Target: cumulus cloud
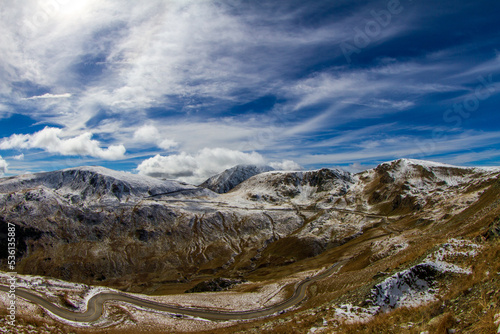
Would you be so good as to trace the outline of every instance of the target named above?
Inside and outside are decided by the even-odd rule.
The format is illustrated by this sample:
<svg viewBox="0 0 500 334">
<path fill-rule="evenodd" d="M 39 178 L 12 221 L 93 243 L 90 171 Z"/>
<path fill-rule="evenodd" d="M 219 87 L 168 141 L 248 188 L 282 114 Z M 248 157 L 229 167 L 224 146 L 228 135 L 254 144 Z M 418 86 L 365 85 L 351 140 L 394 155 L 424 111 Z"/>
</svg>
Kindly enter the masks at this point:
<svg viewBox="0 0 500 334">
<path fill-rule="evenodd" d="M 4 175 L 8 170 L 8 164 L 0 155 L 0 177 Z"/>
<path fill-rule="evenodd" d="M 63 138 L 63 129 L 50 127 L 46 127 L 42 130 L 31 134 L 15 134 L 0 141 L 0 149 L 4 150 L 11 149 L 42 149 L 50 153 L 54 153 L 66 156 L 70 156 L 74 155 L 95 157 L 110 160 L 115 160 L 123 158 L 126 151 L 124 145 L 112 145 L 105 149 L 100 147 L 99 141 L 91 139 L 92 133 L 86 132 L 75 137 L 69 138 Z"/>
<path fill-rule="evenodd" d="M 24 160 L 24 154 L 22 153 L 13 157 L 12 158 L 12 159 L 17 160 Z"/>
<path fill-rule="evenodd" d="M 135 130 L 133 137 L 134 141 L 141 143 L 150 144 L 154 144 L 160 148 L 167 150 L 172 148 L 178 146 L 178 143 L 171 139 L 167 138 L 160 134 L 159 130 L 155 126 L 151 125 L 145 125 Z"/>
<path fill-rule="evenodd" d="M 283 160 L 280 162 L 271 162 L 269 165 L 275 169 L 277 170 L 292 171 L 301 170 L 302 168 L 299 164 L 291 160 Z"/>
<path fill-rule="evenodd" d="M 140 142 L 145 143 L 152 143 L 157 141 L 160 135 L 158 129 L 154 126 L 150 125 L 146 125 L 139 128 L 134 132 L 133 139 Z"/>
<path fill-rule="evenodd" d="M 250 164 L 261 165 L 265 164 L 265 160 L 260 154 L 255 152 L 249 153 L 222 148 L 204 148 L 193 155 L 183 152 L 179 154 L 166 156 L 158 155 L 143 161 L 137 168 L 139 174 L 170 179 L 174 179 L 193 184 L 200 184 L 208 178 L 227 169 L 239 164 Z"/>
</svg>

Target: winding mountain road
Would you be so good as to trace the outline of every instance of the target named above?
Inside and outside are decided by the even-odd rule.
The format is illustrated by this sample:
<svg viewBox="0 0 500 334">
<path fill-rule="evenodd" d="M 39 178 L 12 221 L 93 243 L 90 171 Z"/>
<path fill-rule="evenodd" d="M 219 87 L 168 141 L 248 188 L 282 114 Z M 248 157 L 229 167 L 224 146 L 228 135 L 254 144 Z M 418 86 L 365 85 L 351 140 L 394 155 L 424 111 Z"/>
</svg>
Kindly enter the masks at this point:
<svg viewBox="0 0 500 334">
<path fill-rule="evenodd" d="M 104 303 L 110 301 L 119 301 L 128 303 L 137 306 L 170 313 L 183 315 L 197 317 L 209 320 L 246 320 L 253 319 L 270 315 L 283 311 L 299 303 L 305 299 L 308 286 L 331 275 L 335 269 L 341 262 L 337 262 L 329 268 L 315 276 L 306 278 L 296 285 L 293 295 L 286 300 L 266 308 L 244 311 L 223 311 L 211 309 L 186 307 L 170 305 L 143 299 L 138 297 L 116 292 L 102 292 L 95 295 L 88 301 L 86 312 L 75 312 L 58 306 L 44 298 L 23 288 L 16 288 L 16 295 L 40 306 L 59 317 L 72 321 L 79 322 L 92 322 L 97 320 L 102 316 L 104 309 Z M 9 292 L 9 287 L 0 284 L 0 291 Z"/>
</svg>

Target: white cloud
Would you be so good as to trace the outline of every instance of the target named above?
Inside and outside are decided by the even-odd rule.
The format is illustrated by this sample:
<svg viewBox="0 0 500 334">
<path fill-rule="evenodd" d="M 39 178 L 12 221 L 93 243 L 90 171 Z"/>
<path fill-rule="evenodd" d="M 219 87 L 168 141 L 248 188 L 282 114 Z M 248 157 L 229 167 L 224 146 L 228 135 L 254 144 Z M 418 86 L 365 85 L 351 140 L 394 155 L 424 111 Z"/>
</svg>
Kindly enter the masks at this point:
<svg viewBox="0 0 500 334">
<path fill-rule="evenodd" d="M 163 140 L 162 140 L 157 144 L 159 148 L 166 150 L 176 147 L 179 144 L 173 140 L 169 139 L 165 139 Z"/>
<path fill-rule="evenodd" d="M 271 162 L 269 165 L 275 169 L 278 170 L 290 171 L 294 171 L 301 170 L 302 168 L 300 165 L 295 162 L 291 160 L 283 160 L 280 162 Z"/>
<path fill-rule="evenodd" d="M 8 164 L 0 155 L 0 177 L 4 175 L 8 170 Z"/>
<path fill-rule="evenodd" d="M 365 73 L 358 72 L 350 74 L 336 77 L 329 74 L 325 74 L 315 75 L 297 82 L 289 87 L 286 88 L 286 94 L 290 97 L 297 97 L 298 101 L 294 107 L 294 110 L 298 110 L 310 106 L 328 101 L 336 100 L 340 96 L 349 96 L 353 95 L 366 94 L 367 90 L 361 89 L 360 83 L 366 85 L 366 82 L 369 81 Z M 373 86 L 371 90 L 376 89 Z"/>
<path fill-rule="evenodd" d="M 2 103 L 0 103 L 0 120 L 4 115 L 8 114 L 6 113 L 9 109 L 10 108 L 6 105 Z"/>
<path fill-rule="evenodd" d="M 128 152 L 154 145 L 162 149 L 188 152 L 190 156 L 204 147 L 222 147 L 238 151 L 265 150 L 280 158 L 287 157 L 292 148 L 303 157 L 305 152 L 327 153 L 327 143 L 311 140 L 322 129 L 334 134 L 339 125 L 369 117 L 377 117 L 409 109 L 424 94 L 462 90 L 482 71 L 498 73 L 498 58 L 463 72 L 464 63 L 449 61 L 449 55 L 413 61 L 384 59 L 374 68 L 349 67 L 343 60 L 337 68 L 319 69 L 306 78 L 303 70 L 328 60 L 335 62 L 341 51 L 336 44 L 354 37 L 353 27 L 365 27 L 359 23 L 370 17 L 370 6 L 326 23 L 295 25 L 315 4 L 294 7 L 287 4 L 271 5 L 273 11 L 261 6 L 231 6 L 218 1 L 178 0 L 118 1 L 114 0 L 22 0 L 4 0 L 0 13 L 0 101 L 0 118 L 7 116 L 7 111 L 26 112 L 33 120 L 61 125 L 66 131 L 44 139 L 31 135 L 7 138 L 3 142 L 16 147 L 35 148 L 66 155 L 77 154 L 116 159 L 124 156 L 125 148 L 121 145 L 104 148 L 90 137 L 98 134 L 117 143 L 127 143 Z M 265 110 L 253 120 L 239 114 L 226 121 L 224 117 L 231 106 L 244 104 L 265 95 L 277 97 L 276 109 L 284 110 L 274 119 Z M 414 28 L 415 17 L 410 16 L 393 21 L 370 46 L 377 46 L 385 40 Z M 129 128 L 138 119 L 148 124 L 137 130 Z M 42 87 L 53 94 L 32 93 L 34 87 Z M 292 158 L 306 166 L 315 160 Z M 459 77 L 449 77 L 450 73 L 463 73 Z M 70 130 L 87 132 L 70 135 Z M 149 113 L 153 106 L 161 110 Z"/>
<path fill-rule="evenodd" d="M 155 126 L 151 125 L 144 125 L 135 131 L 133 136 L 133 140 L 139 143 L 148 144 L 154 144 L 160 148 L 167 150 L 178 146 L 178 143 L 171 139 L 165 137 L 161 135 L 159 131 Z"/>
<path fill-rule="evenodd" d="M 345 166 L 335 166 L 334 168 L 342 169 L 351 173 L 358 173 L 367 170 L 367 169 L 375 167 L 375 165 L 365 165 L 358 163 L 360 162 L 356 162 Z"/>
<path fill-rule="evenodd" d="M 126 151 L 124 145 L 112 145 L 105 149 L 101 148 L 99 141 L 91 139 L 93 133 L 89 132 L 83 133 L 75 137 L 68 138 L 64 138 L 62 129 L 50 127 L 45 127 L 44 129 L 32 134 L 15 134 L 0 141 L 0 149 L 6 150 L 9 149 L 34 149 L 32 148 L 42 149 L 50 153 L 54 153 L 66 156 L 70 156 L 74 155 L 95 157 L 110 160 L 115 160 L 123 158 Z"/>
<path fill-rule="evenodd" d="M 405 96 L 410 96 L 414 95 L 423 89 L 422 87 L 416 88 L 408 83 L 407 77 L 401 77 L 384 74 L 376 73 L 371 70 L 360 69 L 349 71 L 344 71 L 339 74 L 327 73 L 316 74 L 293 83 L 289 86 L 283 87 L 283 93 L 291 100 L 290 109 L 297 111 L 311 106 L 323 104 L 331 106 L 336 109 L 344 108 L 343 104 L 348 104 L 364 106 L 379 114 L 384 114 L 407 109 L 414 106 L 414 102 L 404 99 L 392 99 L 396 92 Z M 447 87 L 446 90 L 450 90 L 453 88 Z"/>
<path fill-rule="evenodd" d="M 323 44 L 332 44 L 332 39 L 343 40 L 347 33 L 342 21 L 316 28 L 294 29 L 294 16 L 299 14 L 288 12 L 288 6 L 277 6 L 283 15 L 277 25 L 258 24 L 275 20 L 277 16 L 266 11 L 255 12 L 252 6 L 236 16 L 232 7 L 215 1 L 173 0 L 130 1 L 94 0 L 71 2 L 59 0 L 44 1 L 28 0 L 20 2 L 9 0 L 0 13 L 0 29 L 3 33 L 0 48 L 0 94 L 29 103 L 12 88 L 11 82 L 28 82 L 33 85 L 46 87 L 55 93 L 70 88 L 74 95 L 68 100 L 69 94 L 46 94 L 27 98 L 37 101 L 37 107 L 30 112 L 41 119 L 45 118 L 49 109 L 53 120 L 67 128 L 80 128 L 102 108 L 110 109 L 113 113 L 136 115 L 146 108 L 169 105 L 171 98 L 181 98 L 184 113 L 199 106 L 198 97 L 242 103 L 265 94 L 279 82 L 282 74 L 290 71 L 289 62 L 307 57 L 302 48 Z M 243 90 L 253 93 L 243 98 L 236 96 Z M 81 77 L 88 72 L 91 78 Z"/>
<path fill-rule="evenodd" d="M 150 125 L 146 125 L 139 128 L 134 132 L 133 139 L 136 141 L 143 143 L 155 143 L 158 139 L 160 136 L 158 129 L 154 126 Z"/>
<path fill-rule="evenodd" d="M 201 169 L 195 157 L 184 152 L 179 154 L 166 156 L 157 155 L 142 162 L 137 168 L 139 174 L 157 177 L 162 177 L 170 179 L 182 179 L 187 177 L 191 178 Z"/>
<path fill-rule="evenodd" d="M 12 159 L 17 160 L 24 160 L 24 154 L 22 153 L 13 157 L 12 158 Z"/>
<path fill-rule="evenodd" d="M 61 94 L 53 94 L 47 93 L 42 95 L 26 98 L 23 100 L 27 100 L 46 99 L 53 99 L 64 98 L 68 98 L 72 96 L 73 95 L 69 93 Z"/>
<path fill-rule="evenodd" d="M 165 156 L 157 155 L 142 162 L 137 168 L 139 174 L 178 180 L 194 184 L 200 184 L 208 178 L 227 169 L 239 164 L 252 164 L 261 165 L 265 164 L 265 159 L 257 152 L 248 153 L 222 148 L 205 148 L 193 155 L 183 152 L 179 154 Z"/>
</svg>

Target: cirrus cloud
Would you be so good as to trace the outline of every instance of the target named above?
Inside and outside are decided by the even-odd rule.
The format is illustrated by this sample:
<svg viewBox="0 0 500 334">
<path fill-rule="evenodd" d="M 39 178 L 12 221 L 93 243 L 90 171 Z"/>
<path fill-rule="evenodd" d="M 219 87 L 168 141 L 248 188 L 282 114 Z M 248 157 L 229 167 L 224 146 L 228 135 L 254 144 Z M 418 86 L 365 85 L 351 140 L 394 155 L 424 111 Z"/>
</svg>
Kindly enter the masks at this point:
<svg viewBox="0 0 500 334">
<path fill-rule="evenodd" d="M 69 93 L 59 94 L 54 94 L 46 93 L 46 94 L 35 96 L 34 96 L 27 98 L 22 99 L 24 100 L 28 100 L 45 99 L 53 99 L 64 98 L 68 98 L 72 96 L 73 95 Z"/>
</svg>

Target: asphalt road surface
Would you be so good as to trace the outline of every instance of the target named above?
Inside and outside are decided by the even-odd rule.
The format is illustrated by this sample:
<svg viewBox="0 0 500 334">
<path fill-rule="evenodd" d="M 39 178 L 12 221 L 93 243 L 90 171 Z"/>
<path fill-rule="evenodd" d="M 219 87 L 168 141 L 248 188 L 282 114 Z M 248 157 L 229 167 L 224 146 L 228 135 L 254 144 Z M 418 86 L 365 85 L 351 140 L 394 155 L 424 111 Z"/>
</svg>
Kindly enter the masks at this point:
<svg viewBox="0 0 500 334">
<path fill-rule="evenodd" d="M 264 308 L 246 311 L 223 311 L 204 308 L 196 308 L 177 306 L 165 304 L 143 299 L 123 293 L 111 292 L 102 292 L 95 295 L 88 301 L 86 312 L 74 312 L 56 305 L 42 297 L 23 288 L 16 288 L 16 295 L 40 306 L 60 317 L 71 321 L 80 322 L 92 322 L 98 320 L 104 312 L 104 303 L 110 301 L 122 301 L 137 306 L 170 313 L 175 314 L 191 316 L 211 320 L 245 320 L 268 316 L 285 310 L 299 303 L 305 299 L 307 287 L 315 282 L 331 275 L 340 262 L 337 262 L 329 268 L 315 276 L 306 278 L 295 286 L 295 290 L 292 296 L 286 300 L 272 306 Z M 9 292 L 9 287 L 0 284 L 0 291 Z"/>
</svg>

